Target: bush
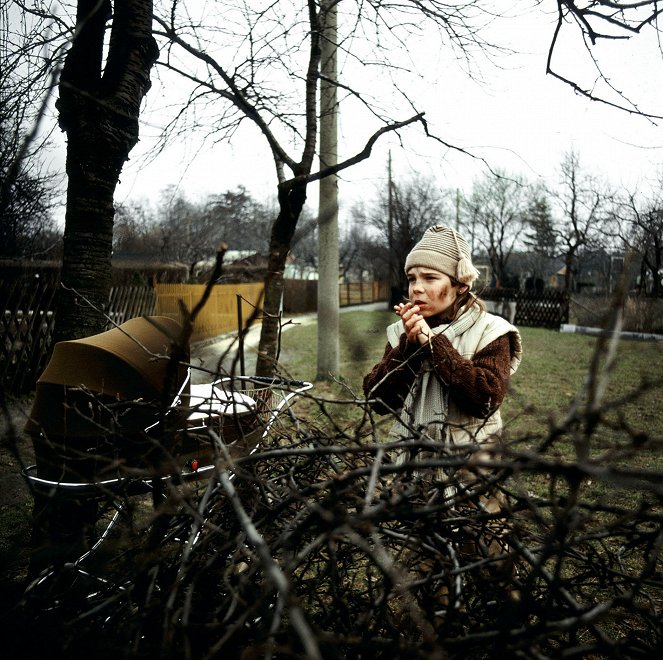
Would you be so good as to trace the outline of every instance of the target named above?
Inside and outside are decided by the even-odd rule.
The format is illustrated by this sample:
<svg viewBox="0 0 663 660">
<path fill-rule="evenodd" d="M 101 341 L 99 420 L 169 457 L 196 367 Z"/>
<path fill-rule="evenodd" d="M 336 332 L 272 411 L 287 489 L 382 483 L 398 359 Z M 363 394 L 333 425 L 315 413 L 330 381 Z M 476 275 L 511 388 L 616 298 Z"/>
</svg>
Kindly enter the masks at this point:
<svg viewBox="0 0 663 660">
<path fill-rule="evenodd" d="M 391 420 L 375 420 L 361 401 L 345 401 L 361 421 L 343 430 L 327 412 L 330 400 L 309 399 L 307 419 L 290 416 L 260 451 L 231 462 L 211 430 L 210 437 L 219 445 L 215 468 L 196 490 L 170 484 L 167 501 L 152 516 L 134 499 L 124 502 L 122 534 L 109 536 L 103 550 L 82 565 L 82 574 L 70 563 L 55 569 L 48 579 L 34 584 L 24 598 L 25 615 L 42 640 L 51 636 L 72 658 L 83 657 L 94 643 L 97 657 L 453 658 L 583 656 L 656 657 L 663 652 L 658 604 L 663 598 L 663 577 L 660 570 L 661 535 L 660 470 L 634 468 L 634 460 L 645 460 L 660 449 L 660 439 L 643 437 L 630 427 L 598 422 L 615 404 L 577 409 L 566 421 L 536 436 L 515 439 L 492 453 L 469 446 L 460 451 L 441 447 L 418 435 L 387 446 L 383 441 Z"/>
<path fill-rule="evenodd" d="M 195 488 L 170 480 L 165 501 L 153 513 L 147 499 L 100 492 L 100 519 L 118 507 L 123 515 L 98 551 L 78 565 L 64 564 L 28 588 L 23 601 L 24 630 L 40 631 L 21 639 L 23 653 L 30 656 L 30 643 L 49 645 L 53 655 L 33 653 L 33 657 L 87 657 L 94 646 L 95 657 L 178 658 L 226 657 L 327 658 L 661 657 L 663 650 L 660 606 L 663 601 L 661 485 L 663 474 L 660 397 L 663 390 L 659 352 L 650 344 L 626 341 L 615 354 L 605 341 L 529 328 L 523 334 L 527 353 L 505 412 L 505 443 L 491 452 L 438 446 L 413 431 L 411 438 L 387 446 L 390 417 L 376 418 L 347 383 L 318 386 L 280 417 L 260 451 L 231 460 L 211 428 L 209 437 L 218 449 L 214 466 Z M 344 314 L 348 370 L 357 380 L 382 350 L 386 314 L 376 315 Z M 309 325 L 286 332 L 285 340 L 311 370 L 315 361 L 304 350 L 314 346 Z M 289 363 L 299 377 L 306 377 L 293 360 Z"/>
<path fill-rule="evenodd" d="M 663 334 L 663 299 L 629 296 L 625 301 L 623 308 L 623 330 L 633 332 Z M 581 326 L 596 327 L 604 327 L 606 320 L 606 311 L 610 309 L 613 303 L 611 298 L 603 296 L 588 296 L 574 295 L 571 299 L 570 322 Z"/>
</svg>

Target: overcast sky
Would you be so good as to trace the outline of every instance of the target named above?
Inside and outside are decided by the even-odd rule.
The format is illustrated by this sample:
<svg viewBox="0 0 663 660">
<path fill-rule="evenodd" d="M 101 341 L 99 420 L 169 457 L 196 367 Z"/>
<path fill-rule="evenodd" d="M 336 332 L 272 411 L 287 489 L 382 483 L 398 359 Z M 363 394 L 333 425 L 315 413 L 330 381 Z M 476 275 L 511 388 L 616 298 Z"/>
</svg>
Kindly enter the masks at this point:
<svg viewBox="0 0 663 660">
<path fill-rule="evenodd" d="M 564 153 L 574 148 L 584 168 L 607 179 L 615 186 L 646 187 L 663 162 L 663 130 L 651 121 L 594 103 L 575 94 L 571 88 L 545 74 L 547 48 L 552 34 L 554 15 L 544 16 L 540 8 L 495 28 L 491 38 L 519 52 L 496 59 L 497 66 L 481 63 L 479 72 L 484 82 L 473 81 L 460 68 L 446 65 L 435 45 L 427 55 L 430 65 L 424 75 L 408 80 L 409 93 L 417 108 L 425 111 L 431 132 L 489 162 L 491 166 L 534 180 L 541 177 L 553 181 Z M 148 96 L 139 145 L 135 148 L 121 178 L 116 201 L 145 198 L 154 200 L 169 183 L 193 199 L 245 185 L 258 199 L 275 194 L 276 178 L 266 142 L 247 128 L 237 133 L 232 145 L 212 144 L 193 135 L 150 160 L 145 156 L 153 142 L 159 115 L 150 113 L 162 103 L 162 92 L 156 83 Z M 425 138 L 417 126 L 400 131 L 401 143 L 394 137 L 380 141 L 370 160 L 345 171 L 340 185 L 342 209 L 361 198 L 372 199 L 376 187 L 386 181 L 387 153 L 391 150 L 396 177 L 416 173 L 433 175 L 443 188 L 459 187 L 469 192 L 473 179 L 486 170 L 479 160 L 441 148 L 439 144 Z M 598 52 L 615 87 L 623 91 L 645 111 L 663 113 L 663 79 L 660 59 L 653 38 L 641 34 L 627 43 L 601 45 Z M 572 39 L 560 44 L 559 56 L 553 63 L 564 74 L 590 87 L 593 80 L 582 45 Z M 360 148 L 372 129 L 361 124 L 340 105 L 340 154 L 345 158 Z M 411 47 L 425 53 L 430 46 L 424 37 Z M 309 200 L 314 209 L 317 196 L 311 193 Z"/>
</svg>

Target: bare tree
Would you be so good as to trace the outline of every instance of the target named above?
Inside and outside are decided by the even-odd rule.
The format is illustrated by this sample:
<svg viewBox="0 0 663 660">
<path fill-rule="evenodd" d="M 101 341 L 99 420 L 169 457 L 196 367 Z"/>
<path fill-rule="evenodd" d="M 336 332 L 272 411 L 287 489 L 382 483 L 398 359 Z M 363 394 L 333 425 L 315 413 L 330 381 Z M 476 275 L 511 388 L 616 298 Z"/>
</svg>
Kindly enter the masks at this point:
<svg viewBox="0 0 663 660">
<path fill-rule="evenodd" d="M 213 232 L 215 224 L 205 212 L 203 207 L 189 200 L 182 194 L 171 195 L 169 191 L 165 191 L 162 196 L 158 211 L 159 220 L 158 225 L 158 230 L 160 237 L 160 252 L 162 258 L 178 261 L 187 265 L 192 278 L 197 264 L 215 253 L 215 247 L 218 242 Z"/>
<path fill-rule="evenodd" d="M 192 276 L 201 261 L 213 259 L 220 244 L 226 244 L 229 250 L 250 250 L 262 255 L 266 254 L 268 233 L 272 217 L 268 208 L 257 202 L 243 188 L 208 197 L 199 201 L 193 201 L 169 186 L 163 191 L 155 209 L 144 203 L 136 202 L 116 206 L 113 243 L 114 255 L 139 255 L 145 259 L 159 255 L 162 259 L 179 261 L 186 264 Z"/>
<path fill-rule="evenodd" d="M 371 239 L 369 229 L 363 223 L 353 222 L 350 228 L 340 236 L 340 254 L 341 276 L 349 281 L 363 281 L 367 279 L 375 281 L 387 281 L 387 273 L 379 267 L 374 257 L 378 253 L 377 244 L 380 240 Z M 387 263 L 386 246 L 382 244 L 383 252 L 379 259 Z"/>
<path fill-rule="evenodd" d="M 225 242 L 231 250 L 252 250 L 262 255 L 267 254 L 269 233 L 273 217 L 272 205 L 264 203 L 252 197 L 244 187 L 240 186 L 235 190 L 229 190 L 224 193 L 211 196 L 204 201 L 205 213 L 210 219 L 210 228 L 215 225 L 213 239 L 218 242 Z"/>
<path fill-rule="evenodd" d="M 612 196 L 603 183 L 593 176 L 582 171 L 578 155 L 570 151 L 564 158 L 561 165 L 559 187 L 549 192 L 559 214 L 554 231 L 561 255 L 564 259 L 565 267 L 565 289 L 570 292 L 574 287 L 574 279 L 578 266 L 577 262 L 579 254 L 584 250 L 591 250 L 602 246 L 611 210 Z"/>
<path fill-rule="evenodd" d="M 505 173 L 488 173 L 484 178 L 476 181 L 469 197 L 463 200 L 463 224 L 469 237 L 473 253 L 483 250 L 487 256 L 493 273 L 501 282 L 505 282 L 510 278 L 509 260 L 520 241 L 524 224 L 528 201 L 526 184 L 520 177 L 510 176 Z"/>
<path fill-rule="evenodd" d="M 292 240 L 291 254 L 295 271 L 303 272 L 308 269 L 314 271 L 318 271 L 318 260 L 319 256 L 318 245 L 318 218 L 312 214 L 310 210 L 305 208 L 302 213 L 295 233 Z"/>
<path fill-rule="evenodd" d="M 342 402 L 353 409 L 352 423 L 341 425 L 331 412 L 328 397 L 306 402 L 315 410 L 312 423 L 293 414 L 274 427 L 266 450 L 233 457 L 214 426 L 204 432 L 215 457 L 206 488 L 189 490 L 177 478 L 169 481 L 168 505 L 148 516 L 122 489 L 116 494 L 104 485 L 97 490 L 110 509 L 125 504 L 126 535 L 95 565 L 99 572 L 86 572 L 87 565 L 68 564 L 32 584 L 24 600 L 27 621 L 51 624 L 38 628 L 40 636 L 86 655 L 93 643 L 111 654 L 206 656 L 275 655 L 286 657 L 469 657 L 630 656 L 657 657 L 661 650 L 660 611 L 663 584 L 659 568 L 663 535 L 660 509 L 661 471 L 649 464 L 662 443 L 659 436 L 642 432 L 627 414 L 628 406 L 647 394 L 659 397 L 663 383 L 656 369 L 640 382 L 614 393 L 607 389 L 617 355 L 618 332 L 600 338 L 582 383 L 566 414 L 498 447 L 440 447 L 418 432 L 402 442 L 385 443 L 392 420 L 377 421 L 363 400 Z M 497 513 L 486 509 L 481 498 L 488 489 L 500 489 L 509 505 Z M 426 461 L 391 462 L 390 449 L 425 452 Z M 624 290 L 611 307 L 612 329 L 618 328 Z M 439 482 L 439 470 L 452 475 L 463 469 L 466 477 Z M 431 2 L 422 6 L 430 12 L 442 5 Z"/>
<path fill-rule="evenodd" d="M 113 256 L 133 255 L 151 253 L 158 253 L 159 247 L 156 221 L 153 210 L 146 203 L 134 201 L 116 205 L 115 210 L 113 240 Z"/>
<path fill-rule="evenodd" d="M 529 271 L 529 284 L 526 280 L 526 286 L 544 286 L 544 278 L 551 272 L 551 268 L 558 258 L 557 237 L 554 232 L 554 222 L 547 191 L 542 185 L 532 187 L 524 219 L 525 227 L 522 237 L 522 242 L 526 249 L 524 256 L 526 267 Z"/>
<path fill-rule="evenodd" d="M 57 66 L 49 44 L 49 19 L 22 13 L 12 0 L 1 0 L 0 6 L 0 257 L 42 256 L 58 247 L 55 223 L 52 213 L 56 198 L 58 177 L 45 171 L 44 161 L 49 145 L 50 130 L 40 134 L 44 112 L 57 78 Z"/>
<path fill-rule="evenodd" d="M 384 134 L 423 120 L 422 113 L 413 109 L 415 102 L 396 89 L 400 110 L 383 110 L 374 97 L 366 71 L 380 66 L 396 71 L 395 52 L 408 58 L 408 36 L 420 32 L 425 23 L 462 63 L 470 61 L 473 52 L 488 53 L 495 48 L 480 38 L 480 27 L 486 18 L 495 16 L 480 2 L 470 2 L 454 8 L 443 2 L 392 4 L 374 2 L 341 4 L 337 47 L 348 63 L 339 83 L 340 103 L 368 116 L 374 128 L 352 155 L 339 158 L 338 164 L 313 171 L 319 117 L 318 92 L 321 77 L 320 70 L 322 18 L 319 2 L 308 0 L 304 9 L 290 2 L 276 2 L 252 12 L 244 3 L 234 6 L 223 3 L 223 19 L 214 14 L 220 5 L 208 3 L 204 19 L 182 12 L 180 3 L 173 5 L 172 12 L 158 19 L 158 35 L 170 43 L 164 65 L 190 82 L 188 106 L 168 128 L 173 132 L 195 113 L 197 127 L 201 123 L 199 110 L 219 104 L 210 114 L 217 139 L 230 138 L 247 118 L 265 138 L 274 160 L 278 185 L 279 211 L 271 232 L 264 305 L 266 317 L 263 321 L 257 372 L 272 372 L 277 348 L 278 313 L 283 289 L 283 268 L 310 183 L 333 175 L 368 158 L 376 141 Z M 407 112 L 406 119 L 394 122 L 393 116 Z M 232 31 L 224 28 L 232 23 Z"/>
<path fill-rule="evenodd" d="M 318 107 L 316 93 L 320 78 L 321 14 L 318 2 L 308 1 L 304 14 L 288 2 L 278 2 L 253 12 L 244 5 L 223 5 L 223 18 L 216 16 L 217 4 L 207 3 L 203 20 L 191 11 L 181 12 L 181 3 L 174 4 L 171 12 L 159 19 L 159 35 L 172 43 L 164 64 L 190 82 L 189 110 L 178 114 L 178 121 L 193 113 L 195 108 L 218 106 L 211 114 L 217 138 L 231 138 L 247 117 L 266 138 L 275 163 L 279 190 L 279 214 L 273 226 L 265 300 L 266 319 L 263 323 L 258 370 L 271 372 L 276 351 L 277 315 L 283 290 L 282 273 L 290 243 L 311 181 L 337 172 L 367 157 L 376 138 L 386 130 L 395 130 L 404 124 L 391 121 L 372 97 L 365 80 L 349 80 L 345 71 L 339 85 L 345 96 L 341 101 L 372 115 L 379 130 L 369 137 L 363 150 L 334 167 L 312 174 L 312 163 L 317 144 Z M 342 24 L 352 26 L 339 32 L 337 48 L 362 72 L 371 67 L 396 64 L 395 52 L 408 51 L 408 38 L 426 27 L 437 31 L 441 44 L 450 49 L 457 61 L 471 71 L 472 58 L 478 54 L 489 57 L 501 48 L 480 38 L 482 25 L 501 17 L 491 6 L 477 0 L 454 6 L 436 0 L 429 3 L 407 2 L 395 5 L 376 2 L 343 4 Z M 560 28 L 566 27 L 565 18 L 578 16 L 581 30 L 595 38 L 597 32 L 591 27 L 597 18 L 608 22 L 611 17 L 598 13 L 598 17 L 576 4 L 559 2 Z M 303 81 L 303 100 L 289 83 L 293 80 Z M 291 155 L 284 137 L 300 152 L 298 158 Z M 551 44 L 551 59 L 559 35 L 555 32 Z M 629 16 L 613 19 L 628 26 Z M 406 107 L 416 103 L 402 94 Z M 196 111 L 196 125 L 200 127 L 201 115 Z M 421 119 L 418 112 L 406 122 Z M 651 16 L 644 20 L 648 26 L 655 21 Z"/>
<path fill-rule="evenodd" d="M 652 208 L 645 212 L 644 216 L 638 216 L 637 222 L 637 228 L 634 234 L 633 242 L 641 255 L 642 261 L 641 274 L 642 280 L 651 282 L 650 294 L 654 297 L 663 297 L 663 208 L 659 207 Z"/>
<path fill-rule="evenodd" d="M 373 227 L 378 233 L 377 243 L 383 246 L 383 252 L 390 275 L 391 282 L 400 289 L 406 288 L 404 267 L 407 255 L 429 226 L 440 224 L 450 224 L 452 216 L 446 195 L 431 178 L 413 175 L 401 182 L 393 181 L 388 184 L 388 189 L 380 192 L 374 206 L 354 208 L 355 223 L 363 223 Z"/>
<path fill-rule="evenodd" d="M 617 233 L 622 242 L 623 251 L 633 251 L 640 257 L 640 278 L 639 287 L 641 292 L 650 294 L 654 297 L 663 297 L 663 200 L 661 196 L 661 183 L 652 198 L 641 202 L 634 194 L 628 194 L 626 200 L 619 205 L 616 214 Z"/>
<path fill-rule="evenodd" d="M 647 0 L 623 3 L 612 0 L 558 0 L 556 25 L 549 47 L 546 68 L 546 73 L 572 87 L 575 92 L 589 99 L 626 112 L 656 119 L 662 119 L 661 113 L 642 108 L 639 100 L 628 91 L 629 80 L 615 80 L 610 70 L 606 68 L 596 47 L 614 42 L 621 43 L 645 33 L 654 37 L 651 41 L 656 55 L 661 59 L 662 51 L 659 20 L 662 10 L 658 0 Z M 565 60 L 571 70 L 567 72 L 561 70 L 562 65 L 556 62 L 556 56 L 564 37 L 572 36 L 576 29 L 586 49 L 588 66 L 584 77 L 577 58 Z M 649 61 L 654 66 L 660 65 L 653 56 Z"/>
<path fill-rule="evenodd" d="M 57 105 L 60 126 L 67 135 L 67 151 L 66 168 L 68 179 L 63 260 L 61 278 L 63 288 L 56 309 L 55 341 L 86 336 L 102 330 L 106 322 L 103 313 L 110 291 L 114 207 L 113 196 L 122 168 L 138 138 L 138 119 L 141 103 L 150 85 L 149 73 L 158 53 L 152 34 L 152 2 L 136 0 L 79 0 L 76 13 L 76 25 L 71 34 L 71 43 L 61 75 Z M 110 20 L 110 37 L 106 32 Z"/>
<path fill-rule="evenodd" d="M 204 102 L 221 97 L 230 103 L 215 114 L 215 124 L 226 138 L 248 117 L 265 135 L 275 160 L 282 200 L 295 214 L 305 193 L 300 190 L 303 179 L 310 176 L 310 159 L 316 145 L 300 143 L 302 158 L 291 158 L 281 145 L 315 135 L 314 102 L 303 111 L 298 95 L 280 83 L 305 79 L 316 70 L 318 40 L 316 3 L 308 3 L 306 19 L 299 20 L 280 1 L 262 13 L 251 12 L 244 3 L 231 8 L 225 2 L 221 19 L 209 21 L 212 3 L 206 3 L 207 36 L 200 36 L 201 21 L 183 19 L 177 11 L 168 12 L 162 24 L 162 33 L 182 39 L 183 51 L 169 50 L 165 65 L 182 72 L 198 86 L 192 86 L 191 100 Z M 102 120 L 103 110 L 133 99 L 115 114 L 105 113 L 116 121 L 116 127 L 132 123 L 147 83 L 148 62 L 155 55 L 144 10 L 138 48 L 125 48 L 137 41 L 120 38 L 128 20 L 132 22 L 137 3 L 102 1 L 94 17 L 85 15 L 96 3 L 82 0 L 78 9 L 78 28 L 63 81 L 61 97 L 61 124 L 68 133 L 70 151 L 81 153 L 68 162 L 71 188 L 64 273 L 67 287 L 75 283 L 99 305 L 103 305 L 109 254 L 111 206 L 108 200 L 108 188 L 84 210 L 77 200 L 78 181 L 85 178 L 80 171 L 91 172 L 101 164 L 114 164 L 107 170 L 110 181 L 115 177 L 135 140 L 136 127 L 124 132 L 126 145 L 116 149 L 121 140 L 94 141 L 92 131 L 82 140 L 75 141 L 76 133 L 84 134 L 83 123 L 72 118 L 87 115 L 86 128 L 95 127 L 100 134 L 110 123 Z M 653 0 L 618 5 L 608 0 L 573 2 L 558 0 L 558 21 L 550 44 L 547 71 L 583 95 L 635 113 L 655 117 L 626 94 L 602 67 L 596 44 L 619 41 L 658 30 L 659 5 Z M 492 8 L 477 0 L 452 7 L 436 0 L 425 4 L 410 2 L 393 5 L 375 2 L 344 6 L 352 23 L 359 29 L 338 38 L 346 57 L 366 68 L 390 59 L 384 55 L 396 44 L 406 50 L 408 35 L 427 26 L 436 29 L 459 61 L 469 65 L 473 53 L 495 52 L 496 46 L 480 40 L 478 29 L 484 21 L 497 17 Z M 558 69 L 555 57 L 565 32 L 576 30 L 584 40 L 596 73 L 590 85 Z M 58 39 L 64 31 L 74 34 L 67 22 L 68 5 L 61 17 L 38 5 L 15 4 L 19 12 L 48 18 L 57 28 L 52 35 L 35 33 L 35 43 L 53 45 L 52 52 L 57 55 L 69 40 Z M 140 83 L 117 104 L 120 60 L 130 52 L 139 56 L 130 61 L 143 71 L 133 79 Z M 341 85 L 347 97 L 373 114 L 381 128 L 390 126 L 386 113 L 380 112 L 364 86 Z M 233 38 L 244 47 L 235 62 L 223 67 L 213 51 L 219 43 L 231 45 Z M 104 59 L 99 37 L 104 31 L 102 17 L 113 5 L 116 9 L 108 57 Z M 200 67 L 190 71 L 176 58 L 184 52 L 197 53 Z M 86 332 L 99 324 L 99 319 L 89 318 L 69 325 L 70 330 Z M 275 228 L 274 245 L 291 234 L 282 220 Z M 57 70 L 57 56 L 44 59 L 45 70 Z M 64 302 L 61 316 L 83 310 Z M 359 33 L 367 36 L 364 43 L 354 40 L 350 49 L 348 38 Z M 307 82 L 305 99 L 313 98 L 314 81 Z M 94 82 L 86 86 L 78 85 L 89 73 Z M 72 242 L 90 243 L 85 248 L 73 249 Z M 295 63 L 306 52 L 306 66 Z M 271 251 L 279 262 L 283 250 Z M 77 172 L 75 161 L 87 163 Z M 86 266 L 70 266 L 78 260 Z M 62 298 L 74 300 L 69 293 Z M 375 57 L 365 57 L 371 50 Z M 203 68 L 215 75 L 205 75 Z M 299 119 L 306 117 L 306 127 Z"/>
</svg>

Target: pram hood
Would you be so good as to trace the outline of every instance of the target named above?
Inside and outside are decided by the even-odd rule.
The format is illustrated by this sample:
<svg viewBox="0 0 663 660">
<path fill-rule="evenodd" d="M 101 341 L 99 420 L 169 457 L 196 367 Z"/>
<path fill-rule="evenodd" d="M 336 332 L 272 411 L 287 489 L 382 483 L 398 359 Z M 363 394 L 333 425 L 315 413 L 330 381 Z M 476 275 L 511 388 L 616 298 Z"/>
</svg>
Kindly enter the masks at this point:
<svg viewBox="0 0 663 660">
<path fill-rule="evenodd" d="M 186 367 L 179 364 L 171 376 L 168 370 L 174 346 L 181 333 L 180 323 L 168 317 L 156 316 L 134 318 L 108 331 L 81 339 L 60 342 L 55 345 L 51 359 L 37 382 L 36 393 L 30 417 L 25 427 L 26 432 L 69 437 L 99 433 L 99 419 L 92 419 L 71 407 L 95 395 L 102 401 L 162 402 L 175 395 L 186 379 Z M 138 415 L 135 423 L 141 425 L 149 415 Z"/>
</svg>

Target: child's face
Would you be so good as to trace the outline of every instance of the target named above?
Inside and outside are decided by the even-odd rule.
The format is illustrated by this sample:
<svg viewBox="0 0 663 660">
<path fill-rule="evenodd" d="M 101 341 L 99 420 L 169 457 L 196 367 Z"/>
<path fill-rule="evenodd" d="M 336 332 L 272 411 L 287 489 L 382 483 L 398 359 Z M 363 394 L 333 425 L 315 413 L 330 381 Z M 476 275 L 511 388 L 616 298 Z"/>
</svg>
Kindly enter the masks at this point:
<svg viewBox="0 0 663 660">
<path fill-rule="evenodd" d="M 410 302 L 419 307 L 421 316 L 425 318 L 444 314 L 452 305 L 458 296 L 458 288 L 454 286 L 448 275 L 439 271 L 430 268 L 417 266 L 408 270 L 407 276 L 409 283 L 408 293 Z"/>
</svg>

